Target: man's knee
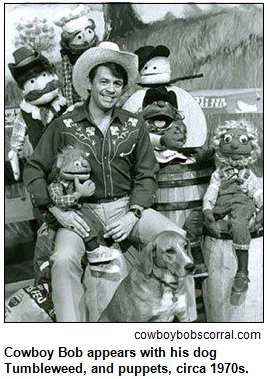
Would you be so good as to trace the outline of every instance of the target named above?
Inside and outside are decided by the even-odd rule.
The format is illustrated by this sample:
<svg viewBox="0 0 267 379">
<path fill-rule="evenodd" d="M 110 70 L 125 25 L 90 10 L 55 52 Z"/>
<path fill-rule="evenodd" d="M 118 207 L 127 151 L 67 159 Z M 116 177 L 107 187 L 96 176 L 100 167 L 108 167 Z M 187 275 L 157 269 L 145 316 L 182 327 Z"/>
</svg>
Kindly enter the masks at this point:
<svg viewBox="0 0 267 379">
<path fill-rule="evenodd" d="M 58 265 L 67 269 L 71 266 L 81 266 L 81 259 L 83 254 L 84 253 L 79 250 L 81 249 L 75 249 L 72 247 L 61 249 L 63 248 L 59 247 L 55 249 L 55 251 L 51 257 L 51 261 L 53 265 Z"/>
</svg>

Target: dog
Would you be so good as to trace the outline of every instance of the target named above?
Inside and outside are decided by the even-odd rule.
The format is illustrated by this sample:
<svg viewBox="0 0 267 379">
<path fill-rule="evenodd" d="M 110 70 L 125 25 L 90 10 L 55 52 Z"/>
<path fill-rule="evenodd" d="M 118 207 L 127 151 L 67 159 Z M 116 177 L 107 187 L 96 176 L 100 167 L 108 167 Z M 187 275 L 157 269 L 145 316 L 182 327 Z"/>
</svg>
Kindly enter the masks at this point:
<svg viewBox="0 0 267 379">
<path fill-rule="evenodd" d="M 189 257 L 184 250 L 184 240 L 177 232 L 170 231 L 160 233 L 152 242 L 147 244 L 141 253 L 142 257 L 139 264 L 133 267 L 130 272 L 120 284 L 114 294 L 111 300 L 99 318 L 98 322 L 170 322 L 174 320 L 175 316 L 182 322 L 189 322 L 185 283 L 185 279 L 194 269 L 194 265 Z"/>
</svg>

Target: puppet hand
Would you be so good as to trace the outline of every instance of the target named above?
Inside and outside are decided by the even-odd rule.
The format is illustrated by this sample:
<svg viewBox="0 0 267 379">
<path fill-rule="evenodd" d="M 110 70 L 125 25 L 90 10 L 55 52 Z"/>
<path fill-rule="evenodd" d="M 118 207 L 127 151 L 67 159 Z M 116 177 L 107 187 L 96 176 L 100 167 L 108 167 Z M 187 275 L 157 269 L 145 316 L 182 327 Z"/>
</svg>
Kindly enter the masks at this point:
<svg viewBox="0 0 267 379">
<path fill-rule="evenodd" d="M 85 181 L 84 183 L 80 183 L 79 179 L 77 178 L 74 179 L 75 183 L 75 186 L 76 190 L 82 198 L 83 197 L 91 197 L 95 192 L 95 184 L 90 180 Z"/>
<path fill-rule="evenodd" d="M 10 161 L 14 177 L 16 181 L 18 181 L 20 176 L 19 161 L 17 152 L 13 150 L 11 150 L 8 154 L 9 161 Z"/>
<path fill-rule="evenodd" d="M 212 236 L 216 238 L 220 238 L 220 231 L 216 222 L 213 214 L 211 210 L 205 210 L 204 213 L 203 211 L 205 219 L 204 224 L 206 227 L 210 232 Z"/>
<path fill-rule="evenodd" d="M 167 131 L 165 133 L 161 138 L 160 142 L 162 146 L 167 148 L 167 149 L 179 151 L 184 144 L 186 139 L 186 133 L 185 133 L 183 128 L 181 128 L 179 124 L 174 123 L 171 128 Z"/>
<path fill-rule="evenodd" d="M 84 104 L 85 103 L 81 101 L 82 102 L 78 102 L 72 105 L 70 105 L 64 113 L 64 114 L 70 112 L 71 112 L 78 107 L 82 106 Z"/>
</svg>

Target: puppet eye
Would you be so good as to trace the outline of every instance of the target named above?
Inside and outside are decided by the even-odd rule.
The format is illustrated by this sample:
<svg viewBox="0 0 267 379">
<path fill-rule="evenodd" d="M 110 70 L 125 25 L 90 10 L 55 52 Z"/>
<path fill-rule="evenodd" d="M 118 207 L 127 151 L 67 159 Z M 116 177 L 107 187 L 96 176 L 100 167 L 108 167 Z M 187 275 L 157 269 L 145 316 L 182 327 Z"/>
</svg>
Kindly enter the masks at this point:
<svg viewBox="0 0 267 379">
<path fill-rule="evenodd" d="M 232 140 L 232 136 L 229 134 L 225 134 L 223 141 L 224 139 L 224 143 L 230 143 Z"/>
<path fill-rule="evenodd" d="M 81 34 L 80 36 L 79 34 L 78 39 L 80 39 L 81 41 L 82 37 Z"/>
<path fill-rule="evenodd" d="M 92 30 L 90 29 L 88 29 L 88 33 L 91 34 L 92 34 Z"/>
<path fill-rule="evenodd" d="M 36 82 L 34 81 L 36 80 L 32 79 L 31 78 L 30 83 L 34 84 Z"/>
<path fill-rule="evenodd" d="M 239 138 L 240 143 L 244 145 L 246 145 L 248 143 L 248 139 L 247 135 L 241 135 Z"/>
<path fill-rule="evenodd" d="M 146 66 L 145 65 L 144 70 L 147 70 L 148 67 Z"/>
<path fill-rule="evenodd" d="M 44 74 L 41 76 L 46 77 L 47 76 L 46 73 L 42 73 Z"/>
<path fill-rule="evenodd" d="M 74 161 L 74 166 L 79 167 L 81 167 L 81 162 L 80 161 L 76 161 L 75 163 Z"/>
</svg>

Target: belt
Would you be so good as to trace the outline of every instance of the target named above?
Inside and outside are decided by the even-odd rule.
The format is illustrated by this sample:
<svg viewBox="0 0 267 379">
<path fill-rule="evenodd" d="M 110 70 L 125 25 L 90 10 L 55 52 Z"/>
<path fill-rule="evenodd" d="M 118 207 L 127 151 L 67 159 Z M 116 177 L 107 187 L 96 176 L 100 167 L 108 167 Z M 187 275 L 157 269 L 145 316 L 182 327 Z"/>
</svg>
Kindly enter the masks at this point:
<svg viewBox="0 0 267 379">
<path fill-rule="evenodd" d="M 84 202 L 84 204 L 88 203 L 89 204 L 97 204 L 113 202 L 126 197 L 129 197 L 129 194 L 125 194 L 120 196 L 110 198 L 96 199 L 93 198 L 93 199 L 90 198 L 88 202 Z"/>
</svg>

